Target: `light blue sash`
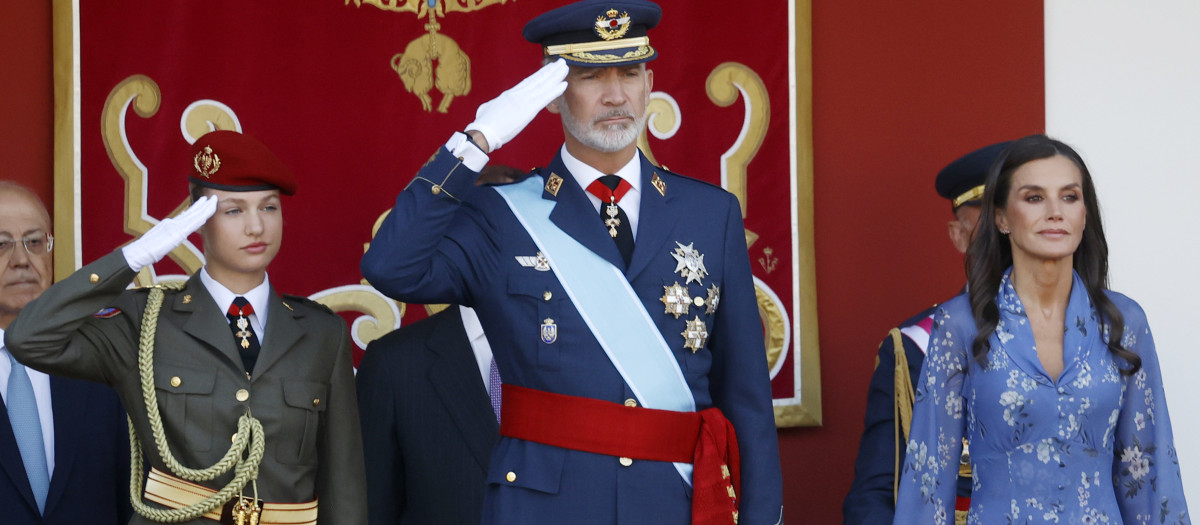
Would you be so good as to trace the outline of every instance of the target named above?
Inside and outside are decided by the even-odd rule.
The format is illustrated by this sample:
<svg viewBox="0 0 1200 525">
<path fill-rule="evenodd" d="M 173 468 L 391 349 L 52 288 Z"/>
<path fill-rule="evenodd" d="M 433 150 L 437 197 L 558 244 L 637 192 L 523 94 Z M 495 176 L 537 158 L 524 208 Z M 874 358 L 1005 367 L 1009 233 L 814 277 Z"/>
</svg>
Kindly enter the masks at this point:
<svg viewBox="0 0 1200 525">
<path fill-rule="evenodd" d="M 513 213 L 537 245 L 591 332 L 643 407 L 682 412 L 696 412 L 695 401 L 674 355 L 621 270 L 568 235 L 551 222 L 549 217 L 555 202 L 542 198 L 542 178 L 530 177 L 523 182 L 494 188 L 505 200 Z M 674 463 L 686 483 L 691 484 L 692 465 L 688 463 Z"/>
</svg>

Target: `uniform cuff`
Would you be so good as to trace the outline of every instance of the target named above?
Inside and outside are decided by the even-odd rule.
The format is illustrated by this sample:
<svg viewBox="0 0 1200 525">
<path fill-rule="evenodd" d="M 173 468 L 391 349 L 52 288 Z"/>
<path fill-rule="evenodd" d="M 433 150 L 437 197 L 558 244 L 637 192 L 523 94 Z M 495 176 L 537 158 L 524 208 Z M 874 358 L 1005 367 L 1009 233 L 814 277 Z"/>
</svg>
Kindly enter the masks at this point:
<svg viewBox="0 0 1200 525">
<path fill-rule="evenodd" d="M 452 153 L 455 157 L 461 158 L 464 166 L 475 172 L 480 172 L 490 159 L 489 156 L 480 149 L 469 136 L 462 132 L 455 132 L 445 145 L 446 149 Z"/>
</svg>

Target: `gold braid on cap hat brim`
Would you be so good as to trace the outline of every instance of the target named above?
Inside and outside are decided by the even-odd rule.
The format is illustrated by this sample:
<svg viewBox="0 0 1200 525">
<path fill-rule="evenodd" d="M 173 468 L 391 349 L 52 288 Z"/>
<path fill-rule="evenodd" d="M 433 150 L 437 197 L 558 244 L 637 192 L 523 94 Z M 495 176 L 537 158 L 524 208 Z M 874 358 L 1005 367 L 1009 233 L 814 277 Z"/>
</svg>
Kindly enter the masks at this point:
<svg viewBox="0 0 1200 525">
<path fill-rule="evenodd" d="M 616 40 L 593 42 L 586 42 L 563 44 L 556 44 L 556 46 L 546 46 L 546 55 L 564 55 L 587 54 L 594 52 L 604 52 L 611 49 L 633 48 L 653 50 L 650 46 L 650 37 L 646 36 L 639 36 L 632 38 L 620 38 L 620 40 Z"/>
<path fill-rule="evenodd" d="M 977 199 L 983 195 L 985 187 L 984 185 L 978 185 L 963 193 L 956 197 L 953 201 L 953 207 L 956 208 L 967 202 Z"/>
</svg>

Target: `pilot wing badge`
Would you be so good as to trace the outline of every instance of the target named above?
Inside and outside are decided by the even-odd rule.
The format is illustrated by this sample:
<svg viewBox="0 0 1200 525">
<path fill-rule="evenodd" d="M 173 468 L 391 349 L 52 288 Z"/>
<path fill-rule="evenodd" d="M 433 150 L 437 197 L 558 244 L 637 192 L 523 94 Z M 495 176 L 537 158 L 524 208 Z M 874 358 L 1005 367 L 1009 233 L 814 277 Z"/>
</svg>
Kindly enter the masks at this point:
<svg viewBox="0 0 1200 525">
<path fill-rule="evenodd" d="M 550 267 L 548 261 L 540 251 L 534 256 L 515 256 L 515 258 L 521 266 L 535 269 L 542 272 L 549 271 Z"/>
</svg>

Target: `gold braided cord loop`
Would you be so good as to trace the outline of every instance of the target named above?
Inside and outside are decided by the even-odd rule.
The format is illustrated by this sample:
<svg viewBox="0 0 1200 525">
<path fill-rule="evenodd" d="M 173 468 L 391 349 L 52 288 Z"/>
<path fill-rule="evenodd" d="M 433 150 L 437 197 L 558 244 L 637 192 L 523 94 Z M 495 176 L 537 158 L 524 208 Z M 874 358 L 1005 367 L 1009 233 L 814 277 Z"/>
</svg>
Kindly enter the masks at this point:
<svg viewBox="0 0 1200 525">
<path fill-rule="evenodd" d="M 160 522 L 178 523 L 195 519 L 221 507 L 241 493 L 247 484 L 256 479 L 265 448 L 263 425 L 247 411 L 238 421 L 238 430 L 230 448 L 221 460 L 207 469 L 192 469 L 180 464 L 170 451 L 163 426 L 154 384 L 153 363 L 154 341 L 165 289 L 176 290 L 183 289 L 185 282 L 156 284 L 151 290 L 143 317 L 139 340 L 138 366 L 147 417 L 160 456 L 172 474 L 191 481 L 208 481 L 223 475 L 233 468 L 236 475 L 228 484 L 215 494 L 197 504 L 177 509 L 159 509 L 151 507 L 143 501 L 143 453 L 132 419 L 128 419 L 131 448 L 130 496 L 135 510 L 145 518 Z"/>
<path fill-rule="evenodd" d="M 901 467 L 900 463 L 901 451 L 905 449 L 907 440 L 910 432 L 913 407 L 915 396 L 907 361 L 907 356 L 899 328 L 893 328 L 889 333 L 893 343 L 894 359 L 895 363 L 893 371 L 894 381 L 894 422 L 895 437 L 893 495 L 894 499 L 898 498 L 898 489 L 901 472 Z"/>
</svg>

